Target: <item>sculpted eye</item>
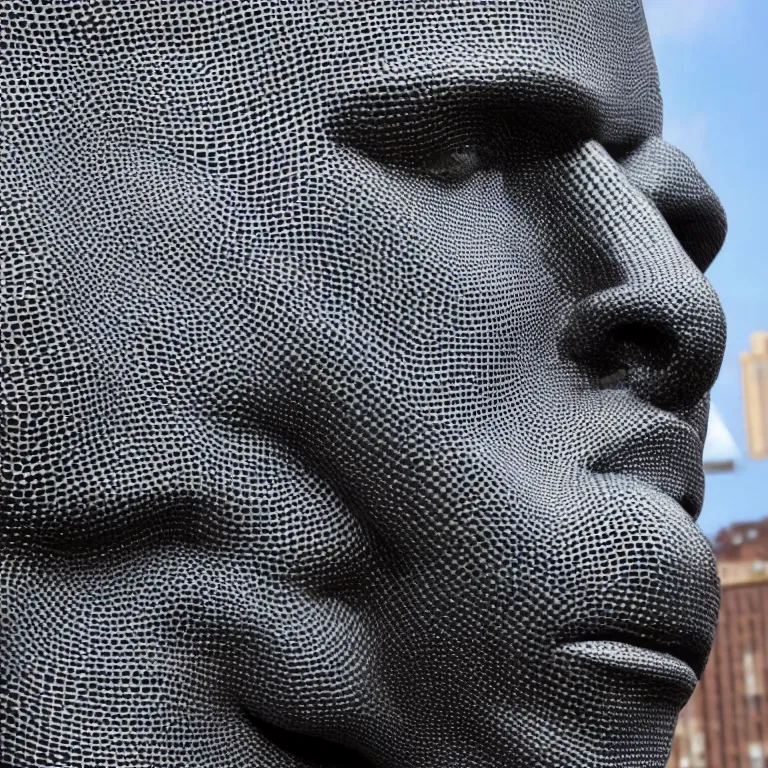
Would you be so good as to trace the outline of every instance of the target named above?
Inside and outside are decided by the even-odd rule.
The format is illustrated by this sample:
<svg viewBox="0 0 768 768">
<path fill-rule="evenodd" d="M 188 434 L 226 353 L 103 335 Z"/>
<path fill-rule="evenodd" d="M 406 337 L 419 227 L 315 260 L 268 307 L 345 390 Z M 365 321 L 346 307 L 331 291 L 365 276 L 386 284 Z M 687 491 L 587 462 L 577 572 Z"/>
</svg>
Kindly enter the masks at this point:
<svg viewBox="0 0 768 768">
<path fill-rule="evenodd" d="M 425 165 L 425 169 L 430 175 L 443 181 L 454 182 L 466 180 L 486 165 L 486 153 L 483 148 L 476 145 L 467 144 L 459 147 L 437 153 L 430 158 Z"/>
</svg>

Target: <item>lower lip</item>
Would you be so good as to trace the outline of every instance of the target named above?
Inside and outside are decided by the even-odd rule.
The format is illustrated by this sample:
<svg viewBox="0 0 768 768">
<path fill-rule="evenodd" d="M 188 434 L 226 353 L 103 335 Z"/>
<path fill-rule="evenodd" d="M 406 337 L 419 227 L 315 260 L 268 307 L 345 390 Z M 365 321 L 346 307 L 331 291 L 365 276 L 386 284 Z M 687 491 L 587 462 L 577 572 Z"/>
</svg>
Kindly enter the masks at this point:
<svg viewBox="0 0 768 768">
<path fill-rule="evenodd" d="M 620 641 L 606 640 L 589 640 L 564 644 L 558 647 L 558 652 L 574 659 L 591 662 L 605 668 L 613 669 L 648 679 L 675 685 L 692 694 L 698 682 L 697 676 L 690 666 L 678 658 L 667 653 L 651 650 Z"/>
</svg>

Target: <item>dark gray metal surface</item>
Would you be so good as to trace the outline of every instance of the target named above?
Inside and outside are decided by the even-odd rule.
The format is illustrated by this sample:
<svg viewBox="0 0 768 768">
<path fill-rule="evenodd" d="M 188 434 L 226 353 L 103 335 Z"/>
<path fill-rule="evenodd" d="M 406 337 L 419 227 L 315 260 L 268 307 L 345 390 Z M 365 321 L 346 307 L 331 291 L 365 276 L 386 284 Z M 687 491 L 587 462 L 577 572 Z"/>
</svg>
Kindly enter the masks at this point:
<svg viewBox="0 0 768 768">
<path fill-rule="evenodd" d="M 663 767 L 677 716 L 708 656 L 720 594 L 712 551 L 695 523 L 703 493 L 701 454 L 710 389 L 721 362 L 726 331 L 720 305 L 703 272 L 721 247 L 726 225 L 719 203 L 686 156 L 662 141 L 657 74 L 639 0 L 361 0 L 230 2 L 1 2 L 2 149 L 4 401 L 0 595 L 0 753 L 7 765 L 214 768 L 369 765 L 385 768 Z"/>
</svg>

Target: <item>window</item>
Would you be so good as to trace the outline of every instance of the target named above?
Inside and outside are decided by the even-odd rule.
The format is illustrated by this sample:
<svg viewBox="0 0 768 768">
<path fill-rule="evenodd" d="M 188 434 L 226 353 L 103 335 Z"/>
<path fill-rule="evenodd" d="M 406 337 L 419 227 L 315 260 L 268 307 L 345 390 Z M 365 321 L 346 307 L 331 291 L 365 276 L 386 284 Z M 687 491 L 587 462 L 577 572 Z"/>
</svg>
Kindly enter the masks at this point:
<svg viewBox="0 0 768 768">
<path fill-rule="evenodd" d="M 706 738 L 704 732 L 696 732 L 691 738 L 691 752 L 695 762 L 694 768 L 697 766 L 706 765 L 706 761 L 704 760 L 706 748 Z"/>
<path fill-rule="evenodd" d="M 755 671 L 755 663 L 754 654 L 751 652 L 744 652 L 743 657 L 743 662 L 745 682 L 745 693 L 747 697 L 753 697 L 758 695 L 757 677 Z"/>
<path fill-rule="evenodd" d="M 750 768 L 764 768 L 764 764 L 762 744 L 758 742 L 753 742 L 748 745 L 748 752 Z"/>
</svg>

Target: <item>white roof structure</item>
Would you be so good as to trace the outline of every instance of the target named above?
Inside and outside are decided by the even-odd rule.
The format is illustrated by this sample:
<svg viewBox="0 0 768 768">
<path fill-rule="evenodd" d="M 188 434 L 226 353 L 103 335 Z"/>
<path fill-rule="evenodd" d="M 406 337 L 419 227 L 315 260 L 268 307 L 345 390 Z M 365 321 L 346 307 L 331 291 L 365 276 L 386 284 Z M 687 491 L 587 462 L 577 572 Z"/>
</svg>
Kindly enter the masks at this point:
<svg viewBox="0 0 768 768">
<path fill-rule="evenodd" d="M 714 404 L 711 404 L 709 416 L 708 429 L 703 451 L 704 467 L 707 472 L 716 472 L 733 471 L 737 461 L 742 457 L 733 438 Z"/>
</svg>

